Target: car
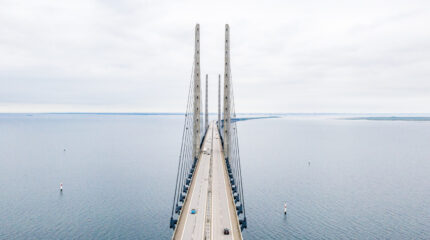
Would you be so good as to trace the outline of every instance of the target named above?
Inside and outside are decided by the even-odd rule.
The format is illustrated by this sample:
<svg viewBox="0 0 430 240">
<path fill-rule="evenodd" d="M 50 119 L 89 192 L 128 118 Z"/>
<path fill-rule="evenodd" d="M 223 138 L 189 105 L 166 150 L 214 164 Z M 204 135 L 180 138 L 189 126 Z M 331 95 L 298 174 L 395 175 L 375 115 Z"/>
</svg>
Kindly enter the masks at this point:
<svg viewBox="0 0 430 240">
<path fill-rule="evenodd" d="M 230 232 L 228 228 L 224 228 L 224 235 L 229 235 Z"/>
<path fill-rule="evenodd" d="M 196 214 L 197 210 L 195 209 L 191 209 L 190 213 L 192 214 Z"/>
</svg>

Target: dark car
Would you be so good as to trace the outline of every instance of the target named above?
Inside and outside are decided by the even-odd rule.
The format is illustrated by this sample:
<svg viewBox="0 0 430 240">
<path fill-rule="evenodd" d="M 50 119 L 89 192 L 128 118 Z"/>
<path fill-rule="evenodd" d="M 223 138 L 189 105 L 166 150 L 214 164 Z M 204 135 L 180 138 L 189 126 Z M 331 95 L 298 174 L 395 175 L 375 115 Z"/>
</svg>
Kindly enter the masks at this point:
<svg viewBox="0 0 430 240">
<path fill-rule="evenodd" d="M 229 235 L 229 233 L 230 233 L 228 228 L 225 228 L 224 231 L 224 235 Z"/>
</svg>

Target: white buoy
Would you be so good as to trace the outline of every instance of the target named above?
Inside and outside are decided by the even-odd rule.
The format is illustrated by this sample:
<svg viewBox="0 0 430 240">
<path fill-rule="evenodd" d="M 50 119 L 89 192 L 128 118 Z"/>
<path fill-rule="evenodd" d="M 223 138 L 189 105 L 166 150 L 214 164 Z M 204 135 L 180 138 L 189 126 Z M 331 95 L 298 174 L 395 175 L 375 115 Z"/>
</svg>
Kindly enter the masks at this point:
<svg viewBox="0 0 430 240">
<path fill-rule="evenodd" d="M 287 210 L 287 206 L 285 202 L 284 207 L 284 213 L 286 216 Z"/>
<path fill-rule="evenodd" d="M 64 184 L 60 183 L 60 191 L 64 190 L 63 189 L 63 185 Z"/>
</svg>

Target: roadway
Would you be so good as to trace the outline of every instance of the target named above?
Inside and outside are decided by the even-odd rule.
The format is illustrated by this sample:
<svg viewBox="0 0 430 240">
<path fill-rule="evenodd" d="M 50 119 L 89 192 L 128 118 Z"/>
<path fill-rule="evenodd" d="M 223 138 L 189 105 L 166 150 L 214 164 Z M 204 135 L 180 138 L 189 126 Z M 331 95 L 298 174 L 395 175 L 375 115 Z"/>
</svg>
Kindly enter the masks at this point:
<svg viewBox="0 0 430 240">
<path fill-rule="evenodd" d="M 236 211 L 231 192 L 231 188 L 228 175 L 222 146 L 218 130 L 215 123 L 214 125 L 214 129 L 213 160 L 213 202 L 213 219 L 212 223 L 213 229 L 213 235 L 212 239 L 242 239 L 241 233 L 238 222 Z M 231 233 L 228 236 L 223 234 L 223 228 L 229 228 Z"/>
<path fill-rule="evenodd" d="M 215 123 L 211 123 L 204 141 L 189 192 L 175 230 L 172 239 L 234 239 L 238 240 L 242 238 L 234 203 L 232 197 L 230 183 L 228 177 L 222 146 L 217 127 Z M 224 235 L 224 228 L 230 229 L 230 235 Z M 195 214 L 190 213 L 192 209 L 196 210 Z"/>
</svg>

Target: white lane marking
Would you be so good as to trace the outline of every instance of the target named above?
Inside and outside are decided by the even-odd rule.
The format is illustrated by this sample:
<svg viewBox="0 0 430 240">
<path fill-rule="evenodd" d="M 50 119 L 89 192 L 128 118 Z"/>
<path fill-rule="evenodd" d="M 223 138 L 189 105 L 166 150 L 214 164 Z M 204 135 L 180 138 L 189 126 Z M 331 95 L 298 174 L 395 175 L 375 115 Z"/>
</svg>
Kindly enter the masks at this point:
<svg viewBox="0 0 430 240">
<path fill-rule="evenodd" d="M 207 192 L 208 188 L 206 188 L 205 194 L 206 198 L 204 202 L 204 207 L 201 209 L 204 209 L 203 224 L 201 225 L 202 227 L 202 237 L 204 236 L 205 228 L 205 221 L 207 213 L 206 211 L 207 203 Z M 208 164 L 207 164 L 209 168 L 204 171 L 203 173 L 205 173 L 207 172 L 208 174 L 209 175 L 210 167 L 210 160 Z M 210 139 L 211 138 L 208 138 L 208 142 L 205 142 L 205 147 L 207 150 L 207 145 Z M 203 157 L 207 159 L 204 161 L 208 162 L 208 161 L 206 153 Z M 204 179 L 204 184 L 209 180 L 205 180 L 206 179 L 207 179 L 210 177 L 208 176 L 209 177 Z M 209 133 L 209 128 L 208 131 Z M 208 183 L 207 184 L 208 186 Z"/>
<path fill-rule="evenodd" d="M 207 189 L 206 191 L 206 198 L 205 205 L 203 209 L 204 209 L 204 213 L 202 229 L 202 235 L 204 238 L 205 234 L 205 230 L 206 222 L 205 224 L 206 214 L 207 214 L 206 211 L 207 207 L 206 209 L 207 205 Z M 209 161 L 209 167 L 208 171 L 210 171 L 210 158 Z M 205 142 L 205 146 L 207 143 L 208 142 Z M 209 133 L 209 128 L 208 131 Z M 206 154 L 205 156 L 207 156 Z M 206 149 L 206 146 L 205 147 Z"/>
<path fill-rule="evenodd" d="M 188 213 L 184 213 L 186 214 L 185 223 L 183 229 L 183 231 L 181 235 L 181 239 L 184 239 L 184 234 L 186 229 L 188 218 Z M 201 174 L 198 174 L 198 178 L 196 175 L 196 184 L 193 185 L 193 189 L 192 193 L 194 193 L 194 190 L 197 184 L 199 178 L 201 178 Z M 189 207 L 192 207 L 192 205 L 194 198 L 194 194 L 193 194 L 190 202 Z M 198 170 L 197 167 L 195 171 L 199 171 L 195 173 L 200 173 L 200 170 L 199 172 L 201 165 L 199 161 L 198 166 Z M 203 155 L 201 155 L 201 160 L 203 159 Z M 205 142 L 204 147 L 206 144 Z M 182 211 L 181 215 L 183 213 Z M 189 190 L 191 190 L 190 188 Z M 185 210 L 184 208 L 183 210 Z"/>
<path fill-rule="evenodd" d="M 227 201 L 227 207 L 229 215 L 228 217 L 230 225 L 230 230 L 232 234 L 232 236 L 231 234 L 233 240 L 234 240 L 234 232 L 232 227 L 231 218 L 230 208 L 228 198 L 227 186 L 225 180 L 225 172 L 224 172 L 226 169 L 223 162 L 221 162 L 222 164 L 223 169 L 222 167 L 222 169 L 224 184 L 225 187 L 224 187 L 226 195 L 225 194 Z M 225 161 L 223 158 L 222 161 Z"/>
<path fill-rule="evenodd" d="M 218 170 L 217 173 L 216 177 L 219 178 L 223 178 L 217 181 L 218 185 L 217 190 L 224 188 L 225 192 L 225 196 L 223 193 L 222 195 L 222 190 L 220 191 L 221 192 L 217 191 L 219 193 L 217 198 L 218 202 L 216 205 L 220 211 L 217 212 L 219 216 L 221 216 L 217 218 L 217 222 L 220 227 L 224 225 L 223 223 L 226 219 L 227 220 L 229 221 L 230 229 L 230 234 L 227 238 L 219 232 L 216 236 L 220 236 L 223 239 L 234 239 L 234 230 L 232 226 L 230 211 L 230 208 L 228 194 L 226 182 L 225 178 L 226 178 L 225 172 L 226 170 L 224 163 L 225 159 L 222 159 L 222 149 L 220 140 L 217 140 L 218 144 L 216 145 L 219 150 L 215 151 L 217 156 L 216 159 L 218 159 L 216 169 Z M 227 207 L 228 212 L 228 216 L 223 216 L 222 212 L 224 212 L 221 210 L 225 210 L 224 206 L 223 206 L 222 202 L 227 203 L 226 208 Z M 222 199 L 223 198 L 226 200 L 222 201 Z M 218 136 L 218 133 L 216 133 L 216 136 Z M 214 211 L 213 211 L 215 215 L 216 212 Z M 224 229 L 223 227 L 222 230 Z"/>
<path fill-rule="evenodd" d="M 217 192 L 217 211 L 218 209 L 217 213 L 219 213 L 219 210 L 223 208 L 220 207 L 220 195 L 218 191 L 220 189 L 220 185 L 221 181 L 219 180 L 216 181 L 217 184 L 215 192 Z M 216 168 L 213 169 L 216 169 L 216 176 L 214 173 L 214 175 L 218 180 L 219 176 L 219 159 L 220 159 L 218 147 L 217 147 L 216 155 L 215 159 L 217 159 L 218 160 L 216 164 Z M 216 227 L 222 226 L 222 218 L 217 218 L 217 220 L 218 220 L 216 225 L 219 225 Z M 215 210 L 214 213 L 215 215 Z M 218 144 L 216 145 L 218 146 Z M 218 233 L 219 235 L 219 232 Z"/>
<path fill-rule="evenodd" d="M 211 207 L 212 211 L 211 220 L 211 239 L 215 239 L 213 237 L 213 231 L 214 233 L 213 228 L 214 224 L 215 224 L 213 220 L 213 217 L 215 213 L 213 206 L 214 206 L 213 204 L 214 196 L 214 192 L 216 191 L 212 191 L 212 196 Z M 214 138 L 213 129 L 212 132 L 212 159 L 214 164 L 215 159 L 216 159 L 214 155 Z M 213 177 L 215 176 L 213 173 Z M 212 188 L 213 190 L 216 188 Z M 212 124 L 213 126 L 213 123 Z"/>
<path fill-rule="evenodd" d="M 183 236 L 185 232 L 187 224 L 188 218 L 188 213 L 186 212 L 184 213 L 186 214 L 185 221 L 183 229 L 181 236 L 181 239 L 183 239 Z M 189 206 L 190 208 L 192 204 L 194 199 L 194 194 L 192 197 L 191 195 L 191 198 Z M 193 187 L 193 192 L 197 184 L 195 184 L 191 187 Z M 198 169 L 200 169 L 200 163 L 199 162 L 198 166 L 199 164 Z M 182 214 L 185 212 L 180 213 Z M 191 190 L 190 188 L 189 190 Z M 185 210 L 184 208 L 183 210 Z M 197 172 L 197 169 L 196 170 Z M 197 179 L 197 176 L 196 177 Z"/>
<path fill-rule="evenodd" d="M 215 201 L 211 201 L 211 205 L 212 205 L 211 207 L 213 212 L 212 211 L 211 220 L 212 223 L 211 228 L 211 239 L 213 239 L 213 223 L 214 225 L 213 217 L 214 213 L 213 208 L 213 203 Z M 212 196 L 213 198 L 213 195 Z"/>
<path fill-rule="evenodd" d="M 204 200 L 205 204 L 205 205 L 203 209 L 204 209 L 203 223 L 202 226 L 203 226 L 202 229 L 202 235 L 200 236 L 204 236 L 205 226 L 204 228 L 205 224 L 205 221 L 204 221 L 206 218 L 206 211 L 207 199 L 206 200 L 205 202 Z M 207 193 L 206 195 L 205 193 L 206 197 L 207 198 Z"/>
</svg>

